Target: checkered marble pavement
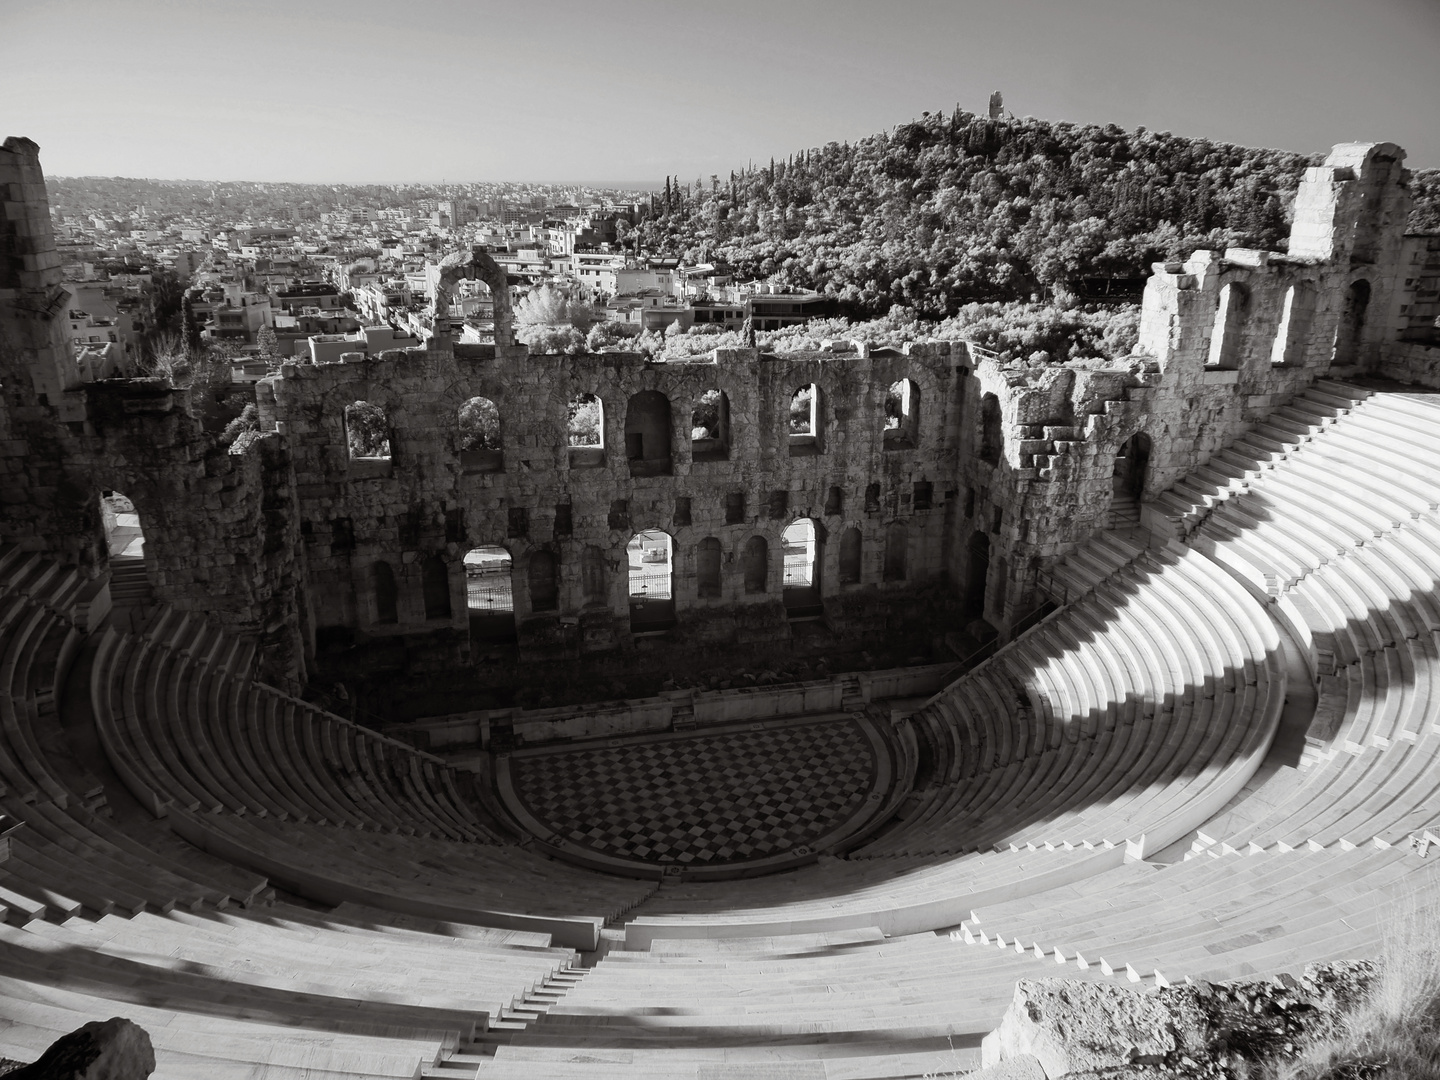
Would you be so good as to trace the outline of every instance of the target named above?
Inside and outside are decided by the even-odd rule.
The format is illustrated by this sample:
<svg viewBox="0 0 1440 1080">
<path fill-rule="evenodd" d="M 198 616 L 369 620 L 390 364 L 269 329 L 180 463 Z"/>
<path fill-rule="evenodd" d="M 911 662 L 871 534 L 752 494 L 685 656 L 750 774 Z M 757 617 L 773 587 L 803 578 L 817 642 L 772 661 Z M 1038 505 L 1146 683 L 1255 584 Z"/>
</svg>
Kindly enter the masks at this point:
<svg viewBox="0 0 1440 1080">
<path fill-rule="evenodd" d="M 875 773 L 874 751 L 862 728 L 854 720 L 708 734 L 695 737 L 588 747 L 512 758 L 515 792 L 534 816 L 566 840 L 612 857 L 655 864 L 702 866 L 743 862 L 787 853 L 826 834 L 855 814 L 865 800 Z"/>
</svg>

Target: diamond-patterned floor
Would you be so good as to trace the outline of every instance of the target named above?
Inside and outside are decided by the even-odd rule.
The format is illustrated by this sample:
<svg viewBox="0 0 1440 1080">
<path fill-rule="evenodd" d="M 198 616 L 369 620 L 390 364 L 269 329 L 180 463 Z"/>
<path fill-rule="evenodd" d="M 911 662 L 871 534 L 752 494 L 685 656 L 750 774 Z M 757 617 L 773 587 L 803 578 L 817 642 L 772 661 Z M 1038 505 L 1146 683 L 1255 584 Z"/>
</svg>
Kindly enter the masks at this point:
<svg viewBox="0 0 1440 1080">
<path fill-rule="evenodd" d="M 529 813 L 563 839 L 606 856 L 655 864 L 701 867 L 743 862 L 796 852 L 854 816 L 869 796 L 876 777 L 875 751 L 865 729 L 855 719 L 716 732 L 690 737 L 627 741 L 542 752 L 518 752 L 509 759 L 514 791 Z"/>
</svg>

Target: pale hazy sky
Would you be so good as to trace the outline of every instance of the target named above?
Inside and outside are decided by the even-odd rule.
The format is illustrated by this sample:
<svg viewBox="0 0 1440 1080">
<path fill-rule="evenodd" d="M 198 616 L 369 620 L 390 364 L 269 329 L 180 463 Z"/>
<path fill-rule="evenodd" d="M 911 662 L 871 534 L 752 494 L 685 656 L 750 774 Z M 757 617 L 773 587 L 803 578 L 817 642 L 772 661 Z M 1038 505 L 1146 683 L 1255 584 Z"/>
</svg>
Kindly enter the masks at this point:
<svg viewBox="0 0 1440 1080">
<path fill-rule="evenodd" d="M 982 111 L 993 88 L 1017 115 L 1117 124 L 1314 153 L 1341 141 L 1395 141 L 1407 148 L 1411 167 L 1440 167 L 1440 0 L 708 0 L 340 0 L 297 0 L 217 3 L 205 0 L 0 0 L 0 135 L 26 135 L 40 144 L 46 172 L 181 178 L 320 181 L 543 180 L 655 181 L 670 173 L 688 180 L 836 140 L 855 139 L 937 109 Z"/>
</svg>

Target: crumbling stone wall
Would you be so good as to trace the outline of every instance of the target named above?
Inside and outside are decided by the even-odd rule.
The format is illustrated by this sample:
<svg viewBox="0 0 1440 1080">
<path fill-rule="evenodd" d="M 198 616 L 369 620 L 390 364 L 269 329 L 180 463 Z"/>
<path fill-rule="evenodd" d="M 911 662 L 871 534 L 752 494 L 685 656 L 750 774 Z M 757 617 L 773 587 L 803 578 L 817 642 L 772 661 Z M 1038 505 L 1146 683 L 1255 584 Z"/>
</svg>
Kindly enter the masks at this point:
<svg viewBox="0 0 1440 1080">
<path fill-rule="evenodd" d="M 791 634 L 782 592 L 784 528 L 803 516 L 816 523 L 821 610 L 837 634 L 880 634 L 920 597 L 956 597 L 1005 635 L 1038 604 L 1040 573 L 1111 520 L 1120 449 L 1139 432 L 1151 439 L 1142 497 L 1157 494 L 1321 374 L 1421 369 L 1429 361 L 1398 341 L 1396 313 L 1405 293 L 1403 225 L 1408 205 L 1402 150 L 1390 144 L 1342 144 L 1301 184 L 1288 254 L 1232 249 L 1156 266 L 1147 286 L 1135 356 L 1043 367 L 1004 362 L 961 343 L 916 343 L 905 349 L 776 357 L 741 348 L 689 363 L 653 364 L 638 355 L 531 356 L 501 329 L 495 346 L 456 345 L 441 331 L 428 347 L 317 365 L 290 363 L 255 388 L 265 436 L 244 455 L 227 455 L 203 432 L 184 393 L 147 379 L 84 384 L 56 316 L 64 302 L 35 144 L 12 138 L 0 154 L 0 538 L 54 550 L 99 573 L 106 564 L 96 500 L 101 489 L 123 490 L 140 512 L 151 580 L 160 599 L 261 635 L 272 671 L 299 673 L 319 641 L 397 643 L 435 667 L 462 663 L 470 652 L 463 557 L 471 547 L 495 544 L 509 551 L 521 656 L 546 660 L 630 647 L 626 544 L 638 530 L 663 529 L 675 541 L 675 638 L 698 646 L 782 642 Z M 344 408 L 359 399 L 385 408 L 391 458 L 350 459 Z M 458 409 L 474 395 L 497 403 L 501 419 L 500 453 L 461 453 Z M 690 409 L 712 388 L 728 398 L 728 452 L 693 454 Z M 598 394 L 604 405 L 604 452 L 567 447 L 568 404 L 580 393 Z M 626 406 L 639 394 L 661 395 L 659 413 L 649 417 L 643 460 L 632 467 L 627 450 Z M 885 438 L 886 389 L 899 379 L 911 380 L 919 410 L 900 438 Z M 803 438 L 790 434 L 791 394 L 809 383 L 819 388 L 818 429 Z M 719 594 L 701 596 L 698 551 L 711 538 L 720 545 Z M 447 279 L 494 276 L 493 261 L 475 251 L 446 260 Z M 745 546 L 757 537 L 768 547 L 762 589 L 746 588 Z M 395 620 L 382 619 L 373 570 L 383 560 L 394 578 Z M 556 595 L 540 609 L 530 588 L 531 570 L 555 565 Z M 852 528 L 861 538 L 858 580 L 842 579 L 841 541 Z M 669 405 L 669 459 L 653 441 Z"/>
<path fill-rule="evenodd" d="M 800 517 L 815 520 L 821 593 L 827 607 L 856 592 L 905 592 L 934 585 L 943 577 L 946 508 L 955 467 L 954 360 L 967 357 L 963 346 L 930 346 L 861 356 L 772 357 L 753 350 L 725 350 L 702 362 L 655 364 L 634 353 L 531 357 L 525 349 L 443 344 L 322 365 L 288 364 L 258 387 L 262 424 L 280 434 L 291 453 L 315 620 L 320 629 L 349 628 L 360 638 L 430 634 L 461 655 L 466 637 L 464 554 L 474 546 L 497 545 L 509 551 L 520 641 L 532 656 L 562 655 L 623 645 L 629 637 L 626 544 L 639 530 L 663 529 L 675 542 L 676 633 L 719 642 L 787 636 L 782 599 L 782 532 Z M 626 454 L 625 425 L 628 402 L 646 391 L 663 395 L 670 409 L 669 470 L 638 476 Z M 474 395 L 494 400 L 501 414 L 501 471 L 469 470 L 459 448 L 458 409 Z M 382 405 L 390 422 L 390 463 L 348 457 L 343 410 L 358 399 Z M 728 454 L 725 460 L 695 460 L 690 436 L 692 407 L 712 388 L 728 400 Z M 567 447 L 568 405 L 587 392 L 603 401 L 603 463 Z M 886 447 L 885 390 L 906 377 L 919 389 L 918 425 L 907 445 Z M 555 558 L 560 575 L 557 610 L 534 612 L 527 570 L 539 551 Z M 808 383 L 819 387 L 819 431 L 812 442 L 789 435 L 790 396 Z M 422 566 L 437 555 L 449 569 L 450 615 L 426 619 Z M 397 620 L 383 623 L 374 602 L 371 567 L 378 559 L 389 563 L 398 584 Z M 708 537 L 722 545 L 721 594 L 699 595 L 697 545 Z M 747 592 L 742 568 L 745 544 L 756 535 L 767 542 L 769 557 L 764 592 Z M 903 581 L 885 581 L 882 566 L 888 529 L 903 521 L 909 539 Z M 839 539 L 852 526 L 862 533 L 862 573 L 857 584 L 841 584 Z M 581 568 L 587 547 L 604 553 L 605 600 L 587 602 Z"/>
</svg>

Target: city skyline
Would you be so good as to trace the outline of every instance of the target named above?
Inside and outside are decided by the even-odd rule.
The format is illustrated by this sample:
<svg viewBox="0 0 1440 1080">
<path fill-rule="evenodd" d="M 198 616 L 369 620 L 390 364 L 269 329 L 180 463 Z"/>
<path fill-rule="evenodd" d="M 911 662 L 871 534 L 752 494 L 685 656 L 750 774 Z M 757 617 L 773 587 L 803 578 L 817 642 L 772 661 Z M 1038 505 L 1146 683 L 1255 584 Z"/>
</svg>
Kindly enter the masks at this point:
<svg viewBox="0 0 1440 1080">
<path fill-rule="evenodd" d="M 1099 0 L 1083 5 L 1032 0 L 1002 6 L 917 0 L 901 5 L 736 2 L 721 8 L 619 0 L 600 9 L 564 0 L 519 7 L 434 0 L 394 10 L 372 2 L 195 6 L 161 0 L 127 5 L 9 0 L 1 17 L 13 42 L 0 90 L 8 104 L 5 131 L 40 143 L 51 174 L 307 183 L 518 182 L 644 188 L 672 174 L 684 182 L 833 141 L 852 141 L 937 109 L 982 112 L 994 88 L 1016 115 L 1172 131 L 1181 135 L 1315 153 L 1343 141 L 1394 141 L 1407 148 L 1412 168 L 1440 167 L 1440 138 L 1431 121 L 1440 96 L 1440 77 L 1429 60 L 1440 43 L 1440 7 L 1422 0 L 1385 0 L 1356 7 L 1326 0 L 1228 0 L 1204 6 Z M 56 48 L 65 41 L 103 42 L 104 52 L 59 73 Z"/>
</svg>

